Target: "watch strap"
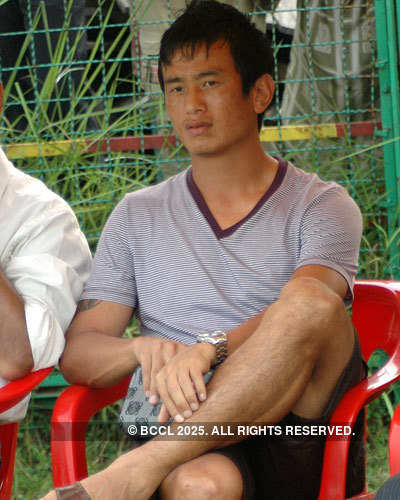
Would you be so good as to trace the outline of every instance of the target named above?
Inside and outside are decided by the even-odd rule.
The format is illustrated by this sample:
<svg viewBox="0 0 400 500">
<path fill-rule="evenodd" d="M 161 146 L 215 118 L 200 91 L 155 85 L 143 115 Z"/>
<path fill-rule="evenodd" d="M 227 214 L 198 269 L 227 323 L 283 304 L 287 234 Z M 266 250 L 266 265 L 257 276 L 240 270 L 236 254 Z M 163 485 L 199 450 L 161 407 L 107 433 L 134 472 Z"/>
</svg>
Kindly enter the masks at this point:
<svg viewBox="0 0 400 500">
<path fill-rule="evenodd" d="M 227 356 L 227 337 L 226 332 L 222 331 L 214 331 L 216 332 L 200 334 L 198 336 L 197 342 L 206 342 L 211 344 L 215 346 L 216 350 L 216 358 L 215 362 L 213 366 L 217 366 L 221 364 L 225 360 Z"/>
</svg>

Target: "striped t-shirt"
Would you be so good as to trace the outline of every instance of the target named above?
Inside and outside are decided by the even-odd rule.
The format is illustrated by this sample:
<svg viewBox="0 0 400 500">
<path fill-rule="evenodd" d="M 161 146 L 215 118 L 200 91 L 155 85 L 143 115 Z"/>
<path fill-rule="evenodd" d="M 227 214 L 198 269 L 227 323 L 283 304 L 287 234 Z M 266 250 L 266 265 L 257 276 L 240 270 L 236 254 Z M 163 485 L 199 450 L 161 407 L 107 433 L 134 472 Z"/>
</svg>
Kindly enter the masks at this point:
<svg viewBox="0 0 400 500">
<path fill-rule="evenodd" d="M 345 189 L 333 182 L 323 182 L 317 175 L 305 172 L 280 159 L 279 167 L 273 183 L 262 198 L 245 218 L 230 228 L 222 230 L 214 219 L 193 179 L 191 168 L 159 184 L 126 195 L 113 211 L 102 232 L 95 257 L 91 276 L 82 295 L 82 299 L 96 299 L 123 304 L 135 308 L 143 335 L 155 335 L 190 344 L 194 342 L 198 333 L 233 329 L 274 302 L 296 269 L 309 264 L 326 266 L 340 273 L 349 285 L 348 302 L 351 298 L 351 292 L 357 267 L 362 224 L 360 211 Z"/>
</svg>

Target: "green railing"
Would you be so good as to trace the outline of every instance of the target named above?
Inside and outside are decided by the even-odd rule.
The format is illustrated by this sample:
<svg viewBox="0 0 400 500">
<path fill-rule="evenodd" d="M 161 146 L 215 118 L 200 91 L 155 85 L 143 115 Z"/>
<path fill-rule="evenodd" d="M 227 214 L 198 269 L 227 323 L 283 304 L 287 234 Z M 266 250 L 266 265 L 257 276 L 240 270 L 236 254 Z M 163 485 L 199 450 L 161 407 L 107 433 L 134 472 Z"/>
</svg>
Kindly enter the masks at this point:
<svg viewBox="0 0 400 500">
<path fill-rule="evenodd" d="M 400 109 L 399 76 L 399 53 L 400 41 L 397 37 L 396 26 L 396 12 L 400 17 L 400 6 L 389 0 L 375 0 L 376 7 L 378 51 L 378 58 L 377 65 L 379 69 L 382 115 L 382 130 L 377 132 L 384 142 L 384 156 L 386 187 L 386 204 L 388 212 L 390 243 L 390 251 L 393 273 L 398 279 L 400 274 L 400 260 L 399 260 L 397 231 L 398 227 L 398 214 L 400 195 Z"/>
</svg>

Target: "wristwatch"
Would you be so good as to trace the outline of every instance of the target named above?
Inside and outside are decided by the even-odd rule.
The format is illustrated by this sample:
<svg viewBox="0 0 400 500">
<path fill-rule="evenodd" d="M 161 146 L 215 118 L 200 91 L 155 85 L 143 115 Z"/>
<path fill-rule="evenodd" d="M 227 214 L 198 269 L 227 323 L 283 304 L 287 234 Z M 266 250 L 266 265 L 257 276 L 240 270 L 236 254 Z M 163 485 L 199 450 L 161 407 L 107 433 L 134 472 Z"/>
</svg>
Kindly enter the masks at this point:
<svg viewBox="0 0 400 500">
<path fill-rule="evenodd" d="M 221 364 L 225 360 L 227 356 L 227 334 L 223 331 L 215 331 L 211 333 L 202 333 L 198 334 L 197 338 L 197 342 L 201 343 L 205 342 L 214 345 L 216 348 L 216 363 L 212 366 L 217 366 Z"/>
</svg>

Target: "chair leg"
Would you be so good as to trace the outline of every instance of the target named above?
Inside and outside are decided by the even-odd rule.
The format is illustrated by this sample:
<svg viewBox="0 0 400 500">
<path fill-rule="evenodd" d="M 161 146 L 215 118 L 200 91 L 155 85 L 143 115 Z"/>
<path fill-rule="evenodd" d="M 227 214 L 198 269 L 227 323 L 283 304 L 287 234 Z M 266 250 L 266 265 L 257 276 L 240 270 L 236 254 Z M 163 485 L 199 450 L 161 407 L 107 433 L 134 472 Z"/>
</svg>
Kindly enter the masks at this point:
<svg viewBox="0 0 400 500">
<path fill-rule="evenodd" d="M 0 496 L 1 500 L 11 500 L 15 459 L 16 449 L 17 443 L 18 427 L 17 423 L 0 425 L 0 455 L 1 459 L 0 474 Z"/>
</svg>

